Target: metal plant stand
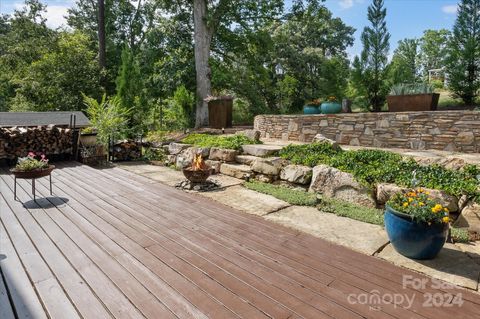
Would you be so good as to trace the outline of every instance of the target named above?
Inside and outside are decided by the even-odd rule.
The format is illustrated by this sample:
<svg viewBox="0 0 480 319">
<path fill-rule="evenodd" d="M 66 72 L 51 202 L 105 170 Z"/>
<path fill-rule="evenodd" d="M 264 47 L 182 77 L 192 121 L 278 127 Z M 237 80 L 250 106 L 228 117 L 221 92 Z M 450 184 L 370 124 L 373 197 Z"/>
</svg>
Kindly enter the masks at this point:
<svg viewBox="0 0 480 319">
<path fill-rule="evenodd" d="M 34 200 L 35 204 L 36 202 L 36 185 L 35 183 L 36 179 L 43 177 L 45 177 L 46 176 L 33 177 L 29 178 L 19 177 L 14 176 L 14 198 L 17 202 L 16 188 L 17 190 L 17 178 L 20 179 L 31 179 L 32 181 L 32 192 Z M 49 175 L 48 173 L 49 179 L 50 195 L 53 195 L 52 188 L 52 179 L 51 172 Z"/>
</svg>

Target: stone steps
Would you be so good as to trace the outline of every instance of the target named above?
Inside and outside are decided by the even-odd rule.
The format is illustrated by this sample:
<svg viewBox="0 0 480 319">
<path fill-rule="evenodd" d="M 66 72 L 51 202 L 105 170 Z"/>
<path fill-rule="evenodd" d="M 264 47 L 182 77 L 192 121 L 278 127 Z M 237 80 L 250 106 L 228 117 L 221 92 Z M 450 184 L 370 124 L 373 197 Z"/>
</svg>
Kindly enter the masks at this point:
<svg viewBox="0 0 480 319">
<path fill-rule="evenodd" d="M 231 164 L 223 163 L 220 167 L 220 173 L 229 176 L 237 178 L 246 180 L 253 176 L 254 174 L 250 166 L 242 164 Z"/>
<path fill-rule="evenodd" d="M 243 154 L 246 155 L 250 155 L 259 157 L 263 157 L 267 156 L 274 155 L 284 147 L 278 145 L 264 144 L 255 144 L 253 145 L 244 145 L 242 146 Z"/>
</svg>

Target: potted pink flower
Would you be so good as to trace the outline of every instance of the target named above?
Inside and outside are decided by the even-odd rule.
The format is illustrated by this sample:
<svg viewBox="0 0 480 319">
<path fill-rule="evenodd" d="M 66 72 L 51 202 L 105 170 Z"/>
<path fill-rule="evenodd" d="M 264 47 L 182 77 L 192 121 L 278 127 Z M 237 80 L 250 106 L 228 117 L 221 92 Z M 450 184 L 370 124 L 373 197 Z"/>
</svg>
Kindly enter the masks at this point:
<svg viewBox="0 0 480 319">
<path fill-rule="evenodd" d="M 19 158 L 15 168 L 11 169 L 11 172 L 18 178 L 26 178 L 26 179 L 43 177 L 44 176 L 48 176 L 55 167 L 54 165 L 50 165 L 49 161 L 43 153 L 29 152 L 26 157 Z"/>
</svg>

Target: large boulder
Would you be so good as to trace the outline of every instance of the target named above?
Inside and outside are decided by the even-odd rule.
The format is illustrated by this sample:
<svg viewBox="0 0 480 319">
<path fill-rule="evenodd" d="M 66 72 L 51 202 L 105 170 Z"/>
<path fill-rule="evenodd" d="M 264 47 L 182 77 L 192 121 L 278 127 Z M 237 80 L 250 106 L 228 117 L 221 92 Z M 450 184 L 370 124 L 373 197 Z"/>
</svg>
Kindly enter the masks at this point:
<svg viewBox="0 0 480 319">
<path fill-rule="evenodd" d="M 312 178 L 312 168 L 306 166 L 296 165 L 288 165 L 282 169 L 280 173 L 280 178 L 283 180 L 294 183 L 299 184 L 305 185 L 310 183 Z"/>
<path fill-rule="evenodd" d="M 328 197 L 334 198 L 369 207 L 376 207 L 376 203 L 372 197 L 371 192 L 368 188 L 362 185 L 355 180 L 352 174 L 346 173 L 332 167 L 324 165 L 320 165 L 313 168 L 312 182 L 309 189 L 310 192 L 320 193 Z"/>
<path fill-rule="evenodd" d="M 458 202 L 460 201 L 456 197 L 448 194 L 443 191 L 439 190 L 429 189 L 424 188 L 425 191 L 429 193 L 431 198 L 432 198 L 444 207 L 448 208 L 450 212 L 457 212 L 459 209 Z M 376 196 L 378 205 L 383 205 L 395 194 L 400 192 L 404 192 L 408 191 L 408 188 L 401 187 L 397 185 L 393 184 L 379 184 L 377 187 L 377 191 Z"/>
<path fill-rule="evenodd" d="M 176 157 L 176 167 L 179 169 L 183 169 L 192 165 L 193 160 L 195 155 L 201 155 L 204 159 L 208 158 L 209 152 L 210 152 L 210 148 L 193 147 L 188 147 L 190 148 L 185 149 L 179 153 Z"/>
<path fill-rule="evenodd" d="M 180 153 L 184 150 L 193 146 L 189 144 L 175 143 L 170 143 L 168 146 L 168 153 L 171 155 L 176 155 Z"/>
<path fill-rule="evenodd" d="M 328 138 L 321 134 L 316 134 L 313 139 L 312 142 L 313 143 L 327 143 L 331 145 L 335 149 L 341 149 L 341 148 L 338 143 L 334 140 Z"/>
<path fill-rule="evenodd" d="M 261 132 L 257 130 L 251 129 L 247 130 L 245 130 L 236 132 L 237 135 L 243 135 L 250 139 L 255 141 L 259 141 L 260 139 Z"/>
<path fill-rule="evenodd" d="M 226 162 L 235 162 L 235 158 L 238 154 L 238 151 L 229 149 L 224 149 L 213 147 L 210 150 L 209 159 L 214 160 Z"/>
<path fill-rule="evenodd" d="M 454 224 L 455 227 L 467 228 L 471 231 L 475 232 L 480 233 L 480 204 L 473 202 L 469 202 L 461 212 Z"/>
<path fill-rule="evenodd" d="M 212 172 L 212 174 L 216 174 L 220 173 L 220 170 L 222 163 L 223 162 L 211 160 L 210 159 L 205 161 L 206 165 L 210 167 Z"/>
<path fill-rule="evenodd" d="M 286 164 L 286 160 L 283 159 L 278 157 L 273 157 L 271 158 L 259 158 L 255 160 L 252 164 L 252 169 L 254 172 L 266 175 L 274 176 L 278 176 L 279 175 L 281 170 Z"/>
<path fill-rule="evenodd" d="M 235 161 L 240 164 L 249 165 L 251 165 L 258 157 L 250 155 L 238 155 L 235 157 Z"/>
</svg>

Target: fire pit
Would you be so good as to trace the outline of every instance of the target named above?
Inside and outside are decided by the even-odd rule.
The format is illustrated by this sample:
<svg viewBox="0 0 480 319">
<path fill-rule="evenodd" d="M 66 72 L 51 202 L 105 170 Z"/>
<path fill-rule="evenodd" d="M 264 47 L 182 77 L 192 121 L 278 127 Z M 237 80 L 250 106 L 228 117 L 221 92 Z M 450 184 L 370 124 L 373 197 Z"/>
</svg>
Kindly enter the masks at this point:
<svg viewBox="0 0 480 319">
<path fill-rule="evenodd" d="M 183 169 L 183 173 L 186 178 L 192 183 L 200 184 L 206 182 L 211 173 L 211 169 L 204 161 L 201 155 L 194 155 L 194 159 L 191 166 Z"/>
<path fill-rule="evenodd" d="M 176 187 L 183 190 L 203 192 L 216 190 L 221 188 L 220 182 L 216 181 L 207 180 L 211 174 L 212 169 L 204 162 L 201 155 L 195 155 L 191 166 L 183 169 L 183 173 L 187 179 L 177 184 Z"/>
</svg>

